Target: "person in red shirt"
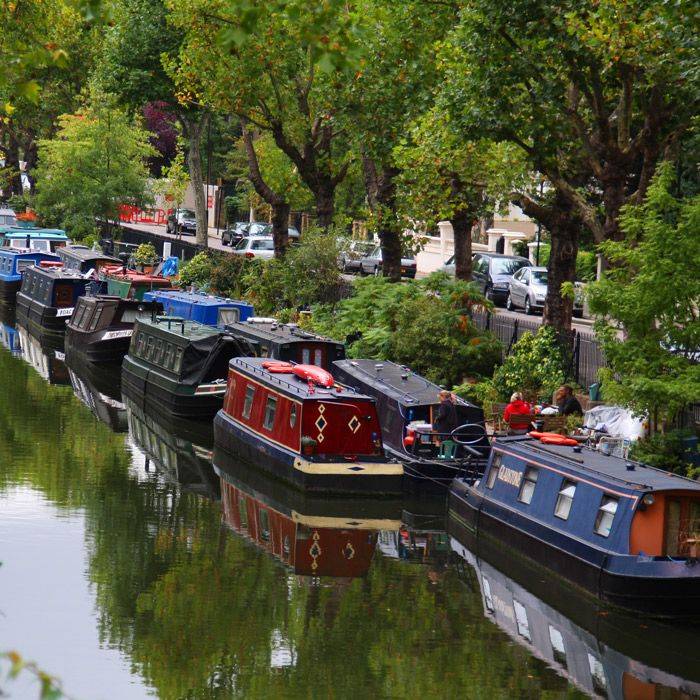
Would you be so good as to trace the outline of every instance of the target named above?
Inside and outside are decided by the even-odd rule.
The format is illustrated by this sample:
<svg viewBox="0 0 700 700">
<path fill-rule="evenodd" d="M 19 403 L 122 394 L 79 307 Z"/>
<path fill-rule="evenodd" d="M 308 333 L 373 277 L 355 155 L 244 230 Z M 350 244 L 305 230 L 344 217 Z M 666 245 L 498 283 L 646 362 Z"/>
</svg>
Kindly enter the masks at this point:
<svg viewBox="0 0 700 700">
<path fill-rule="evenodd" d="M 523 400 L 523 396 L 519 391 L 512 394 L 510 402 L 505 408 L 503 416 L 504 421 L 508 424 L 510 433 L 526 433 L 530 428 L 530 423 L 531 405 Z"/>
</svg>

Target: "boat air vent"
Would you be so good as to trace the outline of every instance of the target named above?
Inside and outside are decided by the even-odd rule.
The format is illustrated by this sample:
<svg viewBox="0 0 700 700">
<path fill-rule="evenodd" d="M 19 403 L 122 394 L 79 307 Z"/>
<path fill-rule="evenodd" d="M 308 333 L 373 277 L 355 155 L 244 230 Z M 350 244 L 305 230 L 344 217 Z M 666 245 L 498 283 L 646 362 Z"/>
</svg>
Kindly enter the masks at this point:
<svg viewBox="0 0 700 700">
<path fill-rule="evenodd" d="M 577 445 L 573 447 L 573 452 L 577 453 L 581 453 L 582 451 L 582 447 L 579 445 Z"/>
<path fill-rule="evenodd" d="M 634 471 L 635 469 L 635 464 L 630 462 L 625 464 L 627 471 Z"/>
<path fill-rule="evenodd" d="M 376 372 L 380 372 L 383 368 L 384 365 L 381 363 L 377 363 L 379 364 L 375 364 L 375 370 Z"/>
</svg>

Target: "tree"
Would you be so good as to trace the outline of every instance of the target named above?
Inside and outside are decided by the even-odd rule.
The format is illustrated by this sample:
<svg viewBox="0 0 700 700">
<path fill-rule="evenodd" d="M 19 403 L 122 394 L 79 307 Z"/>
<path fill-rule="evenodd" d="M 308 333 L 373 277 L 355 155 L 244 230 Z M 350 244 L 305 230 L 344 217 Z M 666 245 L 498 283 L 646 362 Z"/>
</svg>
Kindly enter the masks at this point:
<svg viewBox="0 0 700 700">
<path fill-rule="evenodd" d="M 153 153 L 147 134 L 140 126 L 135 126 L 124 111 L 117 108 L 111 98 L 98 95 L 93 97 L 90 106 L 74 114 L 60 116 L 58 134 L 53 139 L 40 141 L 37 194 L 36 203 L 38 212 L 48 221 L 58 221 L 69 230 L 84 235 L 94 231 L 96 218 L 101 218 L 108 227 L 111 220 L 117 220 L 120 206 L 124 204 L 141 205 L 146 198 L 148 171 L 146 161 Z"/>
<path fill-rule="evenodd" d="M 650 417 L 653 427 L 666 428 L 684 406 L 700 399 L 700 364 L 698 354 L 700 346 L 700 245 L 700 196 L 680 201 L 670 193 L 676 186 L 672 166 L 668 163 L 661 165 L 642 204 L 624 208 L 620 227 L 625 236 L 625 240 L 604 242 L 602 249 L 613 264 L 601 281 L 593 285 L 590 294 L 591 308 L 607 321 L 599 320 L 596 328 L 609 366 L 601 372 L 606 398 Z M 621 328 L 625 337 L 618 337 Z"/>
<path fill-rule="evenodd" d="M 434 108 L 419 117 L 407 137 L 395 148 L 394 157 L 401 171 L 398 180 L 399 209 L 408 223 L 421 222 L 431 228 L 442 220 L 449 220 L 453 226 L 456 277 L 467 281 L 471 280 L 471 233 L 474 223 L 478 218 L 492 213 L 498 202 L 507 202 L 511 192 L 526 179 L 522 161 L 515 147 L 483 140 L 471 142 L 451 128 L 445 114 Z"/>
<path fill-rule="evenodd" d="M 176 211 L 180 208 L 186 194 L 187 188 L 190 183 L 189 172 L 185 169 L 184 160 L 184 154 L 181 146 L 179 143 L 175 156 L 169 165 L 163 168 L 162 178 L 153 184 L 153 188 L 154 194 L 159 194 L 163 196 L 166 201 L 172 202 Z M 177 234 L 178 220 L 175 216 L 175 231 Z"/>
</svg>

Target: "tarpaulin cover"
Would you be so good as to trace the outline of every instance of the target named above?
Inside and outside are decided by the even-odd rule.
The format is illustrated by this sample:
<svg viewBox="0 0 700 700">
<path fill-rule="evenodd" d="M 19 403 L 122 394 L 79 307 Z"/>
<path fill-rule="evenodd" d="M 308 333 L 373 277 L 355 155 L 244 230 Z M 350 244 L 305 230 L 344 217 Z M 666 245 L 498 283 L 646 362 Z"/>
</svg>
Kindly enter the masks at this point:
<svg viewBox="0 0 700 700">
<path fill-rule="evenodd" d="M 180 374 L 180 383 L 189 386 L 195 386 L 203 382 L 209 382 L 218 379 L 226 380 L 228 371 L 228 363 L 231 358 L 250 355 L 250 351 L 246 343 L 224 334 L 214 334 L 191 340 L 185 349 Z"/>
<path fill-rule="evenodd" d="M 163 263 L 160 271 L 163 277 L 169 277 L 178 275 L 179 265 L 179 258 L 175 256 L 169 256 Z"/>
<path fill-rule="evenodd" d="M 604 432 L 613 437 L 618 437 L 630 440 L 636 440 L 644 436 L 645 430 L 642 418 L 633 417 L 631 412 L 625 408 L 613 406 L 597 406 L 586 412 L 584 418 L 584 427 Z"/>
</svg>

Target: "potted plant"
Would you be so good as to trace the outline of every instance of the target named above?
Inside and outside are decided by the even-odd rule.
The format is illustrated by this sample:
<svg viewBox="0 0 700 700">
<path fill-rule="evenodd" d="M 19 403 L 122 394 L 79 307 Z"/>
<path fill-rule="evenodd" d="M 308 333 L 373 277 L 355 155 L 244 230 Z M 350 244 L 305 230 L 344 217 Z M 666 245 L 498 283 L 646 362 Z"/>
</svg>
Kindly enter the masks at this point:
<svg viewBox="0 0 700 700">
<path fill-rule="evenodd" d="M 308 436 L 302 436 L 301 440 L 301 444 L 302 454 L 307 456 L 312 455 L 317 445 L 318 444 L 316 440 Z"/>
<path fill-rule="evenodd" d="M 157 255 L 155 248 L 152 243 L 144 243 L 139 245 L 135 252 L 133 258 L 137 271 L 151 273 L 157 257 Z"/>
</svg>

